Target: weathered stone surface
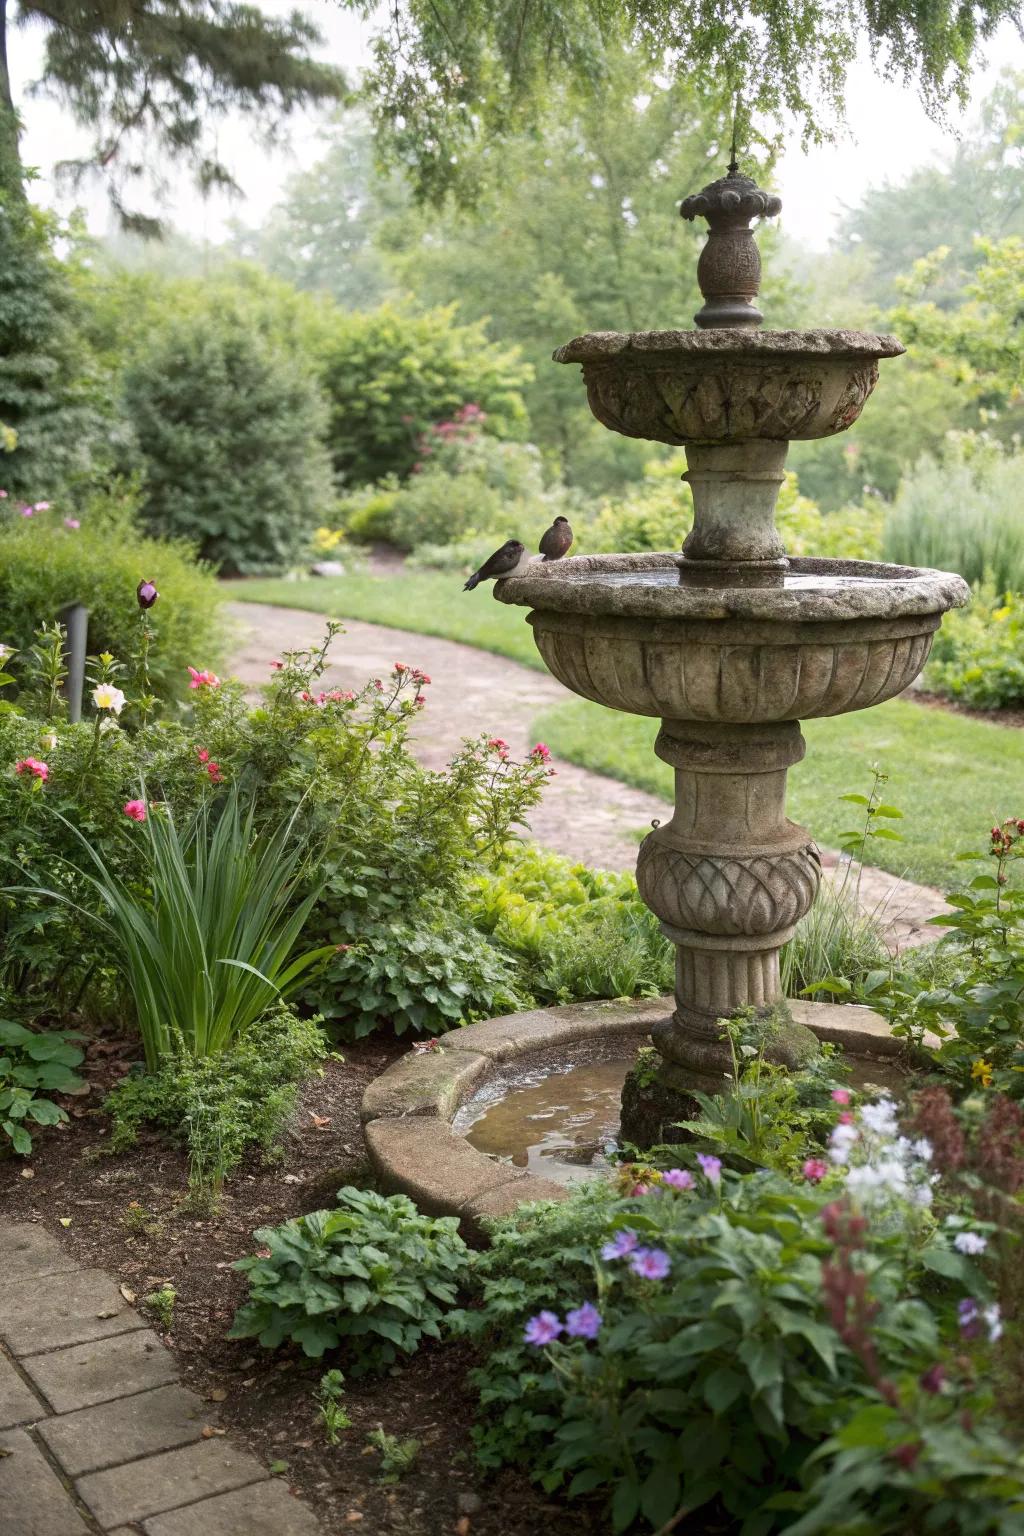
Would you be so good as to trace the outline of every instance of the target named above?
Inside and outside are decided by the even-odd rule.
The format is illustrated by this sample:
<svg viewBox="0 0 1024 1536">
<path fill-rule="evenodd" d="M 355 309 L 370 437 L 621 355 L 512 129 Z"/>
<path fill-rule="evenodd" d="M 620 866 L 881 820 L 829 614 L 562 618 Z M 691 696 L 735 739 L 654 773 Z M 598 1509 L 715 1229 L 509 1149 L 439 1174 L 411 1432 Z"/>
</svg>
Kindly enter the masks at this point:
<svg viewBox="0 0 1024 1536">
<path fill-rule="evenodd" d="M 204 1500 L 199 1504 L 147 1519 L 142 1526 L 147 1536 L 320 1536 L 321 1528 L 310 1511 L 289 1494 L 284 1484 L 277 1480 Z"/>
<path fill-rule="evenodd" d="M 61 1482 L 24 1430 L 13 1430 L 0 1435 L 0 1528 L 5 1536 L 90 1536 L 89 1527 L 79 1513 Z"/>
<path fill-rule="evenodd" d="M 143 1327 L 141 1319 L 125 1301 L 115 1281 L 101 1271 L 93 1269 L 23 1281 L 0 1289 L 0 1333 L 15 1356 L 27 1355 L 34 1351 L 83 1342 Z"/>
<path fill-rule="evenodd" d="M 445 1123 L 425 1117 L 374 1120 L 365 1127 L 365 1135 L 372 1162 L 386 1190 L 406 1192 L 421 1209 L 431 1214 L 448 1215 L 461 1211 L 475 1199 L 501 1186 L 522 1183 L 527 1175 L 476 1150 Z"/>
<path fill-rule="evenodd" d="M 368 1085 L 362 1101 L 361 1118 L 366 1123 L 382 1116 L 395 1117 L 410 1115 L 428 1116 L 450 1119 L 492 1064 L 489 1058 L 462 1046 L 461 1031 L 453 1031 L 438 1050 L 408 1053 Z"/>
<path fill-rule="evenodd" d="M 155 1333 L 148 1329 L 140 1328 L 111 1338 L 28 1357 L 22 1363 L 26 1372 L 58 1413 L 66 1413 L 124 1395 L 158 1387 L 177 1379 L 173 1358 Z"/>
<path fill-rule="evenodd" d="M 221 1439 L 213 1439 L 88 1475 L 76 1482 L 78 1494 L 102 1526 L 112 1526 L 135 1521 L 266 1479 L 267 1472 L 252 1456 Z"/>
<path fill-rule="evenodd" d="M 34 1421 L 42 1416 L 46 1410 L 12 1365 L 4 1356 L 0 1354 L 0 1430 Z"/>
<path fill-rule="evenodd" d="M 545 1048 L 557 1048 L 580 1041 L 608 1037 L 617 1032 L 643 1034 L 665 1013 L 665 1001 L 658 999 L 641 999 L 624 1002 L 602 1001 L 527 1011 L 470 1025 L 458 1032 L 459 1047 L 488 1057 L 494 1062 L 506 1062 Z"/>
<path fill-rule="evenodd" d="M 880 1014 L 869 1008 L 853 1004 L 840 1004 L 794 999 L 787 1004 L 793 1019 L 811 1029 L 819 1040 L 835 1043 L 853 1055 L 862 1053 L 883 1056 L 904 1056 L 911 1054 L 907 1042 L 892 1036 L 888 1021 Z M 924 1043 L 931 1048 L 937 1048 L 941 1042 L 938 1036 L 929 1031 L 924 1035 Z"/>
<path fill-rule="evenodd" d="M 70 1271 L 80 1267 L 55 1237 L 39 1225 L 27 1223 L 1 1223 L 0 1228 L 0 1272 L 6 1285 L 23 1279 Z"/>
<path fill-rule="evenodd" d="M 901 356 L 906 350 L 895 336 L 838 329 L 758 331 L 754 333 L 717 328 L 703 331 L 684 330 L 661 330 L 628 333 L 608 332 L 586 333 L 561 346 L 553 355 L 554 360 L 563 363 L 583 362 L 629 351 L 660 354 L 711 355 L 716 358 L 753 352 L 768 356 L 783 355 L 794 357 L 838 356 L 867 359 Z"/>
<path fill-rule="evenodd" d="M 552 1181 L 527 1175 L 519 1180 L 499 1186 L 467 1202 L 459 1212 L 463 1225 L 463 1235 L 476 1242 L 484 1241 L 486 1236 L 485 1222 L 511 1215 L 522 1205 L 546 1201 L 563 1200 L 569 1197 L 569 1187 Z"/>
<path fill-rule="evenodd" d="M 122 1398 L 41 1422 L 39 1431 L 61 1468 L 72 1477 L 171 1449 L 200 1439 L 203 1427 L 211 1421 L 211 1414 L 200 1398 L 179 1384 L 172 1384 L 141 1394 Z"/>
</svg>

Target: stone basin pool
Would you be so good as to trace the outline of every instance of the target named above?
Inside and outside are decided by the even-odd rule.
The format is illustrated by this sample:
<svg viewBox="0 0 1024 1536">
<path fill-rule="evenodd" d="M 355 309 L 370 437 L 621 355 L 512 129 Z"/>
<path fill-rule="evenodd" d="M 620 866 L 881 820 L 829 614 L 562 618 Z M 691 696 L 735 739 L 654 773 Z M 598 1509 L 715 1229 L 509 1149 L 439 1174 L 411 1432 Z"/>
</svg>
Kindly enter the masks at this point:
<svg viewBox="0 0 1024 1536">
<path fill-rule="evenodd" d="M 618 1143 L 622 1087 L 635 1058 L 635 1052 L 566 1061 L 524 1064 L 519 1071 L 490 1081 L 459 1109 L 451 1127 L 480 1152 L 508 1162 L 534 1176 L 569 1185 L 609 1172 Z M 850 1085 L 900 1096 L 907 1078 L 907 1069 L 894 1057 L 847 1057 L 852 1069 Z"/>
</svg>

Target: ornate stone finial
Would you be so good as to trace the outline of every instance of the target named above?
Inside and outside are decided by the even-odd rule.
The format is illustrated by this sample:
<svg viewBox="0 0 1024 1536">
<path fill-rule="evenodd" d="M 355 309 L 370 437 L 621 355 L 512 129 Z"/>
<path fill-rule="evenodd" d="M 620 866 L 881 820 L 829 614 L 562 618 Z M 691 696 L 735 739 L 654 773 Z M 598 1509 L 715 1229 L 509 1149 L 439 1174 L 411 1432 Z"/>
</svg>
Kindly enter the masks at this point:
<svg viewBox="0 0 1024 1536">
<path fill-rule="evenodd" d="M 733 159 L 728 174 L 682 202 L 680 210 L 683 219 L 706 218 L 710 234 L 698 260 L 698 283 L 706 302 L 694 318 L 698 328 L 758 327 L 764 318 L 754 303 L 761 278 L 761 259 L 749 225 L 752 218 L 777 216 L 782 207 L 779 196 L 762 191 L 750 177 L 739 173 Z"/>
</svg>

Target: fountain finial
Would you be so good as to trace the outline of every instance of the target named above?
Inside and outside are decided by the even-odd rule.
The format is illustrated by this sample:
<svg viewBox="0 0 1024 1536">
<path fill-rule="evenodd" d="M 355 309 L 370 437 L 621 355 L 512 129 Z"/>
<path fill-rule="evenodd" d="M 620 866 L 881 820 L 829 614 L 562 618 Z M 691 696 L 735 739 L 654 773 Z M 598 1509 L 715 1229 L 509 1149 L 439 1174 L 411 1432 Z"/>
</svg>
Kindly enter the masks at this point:
<svg viewBox="0 0 1024 1536">
<path fill-rule="evenodd" d="M 749 225 L 753 218 L 777 216 L 781 209 L 781 198 L 759 189 L 755 181 L 737 170 L 735 136 L 727 175 L 709 184 L 702 191 L 683 200 L 679 211 L 684 219 L 706 218 L 710 231 L 698 263 L 697 278 L 706 303 L 694 318 L 698 328 L 757 328 L 764 318 L 755 304 L 761 277 L 760 255 Z"/>
</svg>

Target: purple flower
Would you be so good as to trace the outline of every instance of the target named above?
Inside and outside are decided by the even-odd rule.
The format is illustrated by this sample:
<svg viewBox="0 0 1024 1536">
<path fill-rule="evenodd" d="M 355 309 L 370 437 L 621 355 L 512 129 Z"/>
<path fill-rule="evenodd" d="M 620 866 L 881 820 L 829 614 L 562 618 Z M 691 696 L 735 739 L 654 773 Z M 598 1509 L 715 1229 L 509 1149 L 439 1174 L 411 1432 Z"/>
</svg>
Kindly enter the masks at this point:
<svg viewBox="0 0 1024 1536">
<path fill-rule="evenodd" d="M 721 1159 L 711 1154 L 697 1154 L 697 1160 L 705 1176 L 711 1183 L 716 1184 L 720 1182 L 722 1164 Z"/>
<path fill-rule="evenodd" d="M 643 1278 L 657 1280 L 664 1279 L 670 1272 L 671 1262 L 667 1253 L 659 1249 L 638 1248 L 630 1257 L 630 1268 L 633 1273 Z"/>
<path fill-rule="evenodd" d="M 139 607 L 144 611 L 152 607 L 157 600 L 159 594 L 154 583 L 148 579 L 143 579 L 137 586 L 137 599 Z"/>
<path fill-rule="evenodd" d="M 568 1336 L 576 1338 L 591 1339 L 596 1338 L 602 1323 L 601 1314 L 592 1303 L 586 1302 L 576 1309 L 569 1311 L 566 1316 L 565 1330 Z"/>
<path fill-rule="evenodd" d="M 600 1252 L 601 1258 L 607 1261 L 625 1257 L 638 1247 L 639 1240 L 638 1235 L 632 1229 L 620 1229 L 615 1235 L 612 1240 L 604 1244 Z"/>
<path fill-rule="evenodd" d="M 958 1319 L 961 1332 L 964 1337 L 970 1339 L 977 1337 L 981 1330 L 977 1301 L 971 1298 L 964 1298 L 957 1304 Z"/>
<path fill-rule="evenodd" d="M 550 1311 L 545 1310 L 529 1319 L 525 1327 L 523 1336 L 526 1343 L 539 1347 L 550 1343 L 555 1340 L 562 1331 L 562 1324 L 557 1315 Z"/>
<path fill-rule="evenodd" d="M 73 517 L 65 517 L 63 521 L 66 528 L 70 530 L 76 530 L 80 528 L 80 520 Z"/>
<path fill-rule="evenodd" d="M 691 1190 L 695 1184 L 695 1177 L 689 1170 L 674 1168 L 664 1172 L 662 1176 L 662 1184 L 677 1190 Z"/>
</svg>

